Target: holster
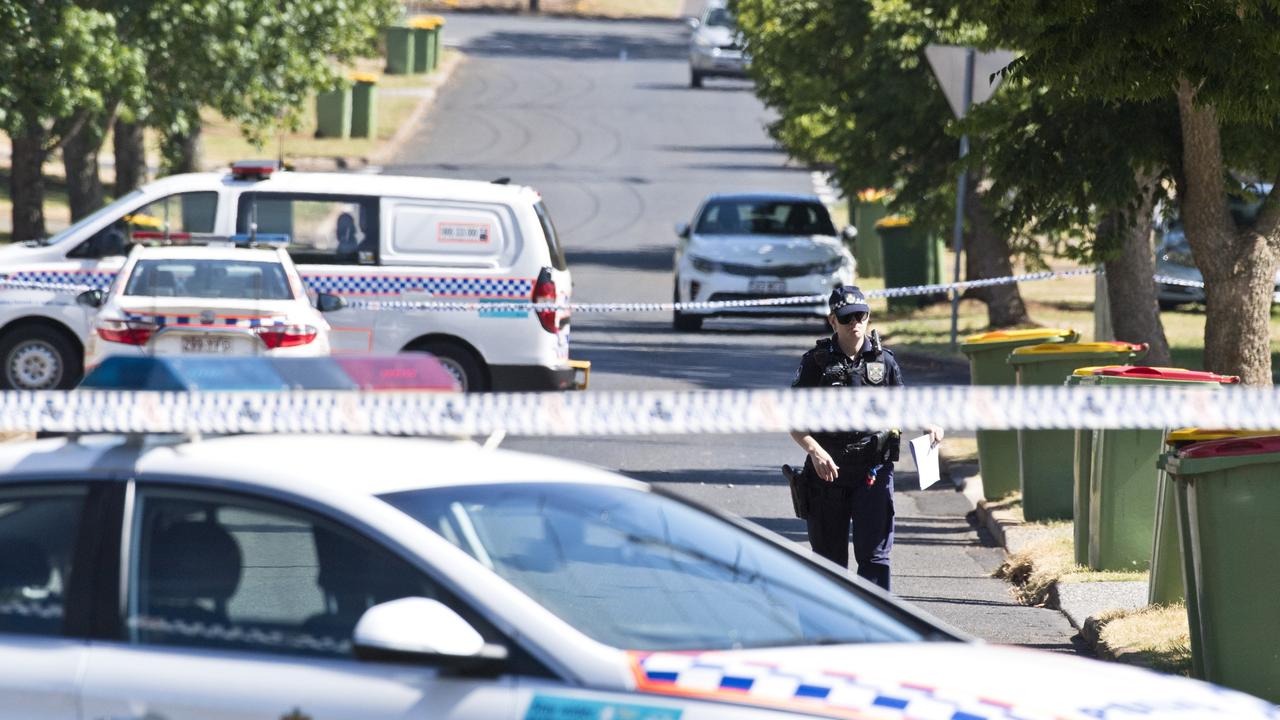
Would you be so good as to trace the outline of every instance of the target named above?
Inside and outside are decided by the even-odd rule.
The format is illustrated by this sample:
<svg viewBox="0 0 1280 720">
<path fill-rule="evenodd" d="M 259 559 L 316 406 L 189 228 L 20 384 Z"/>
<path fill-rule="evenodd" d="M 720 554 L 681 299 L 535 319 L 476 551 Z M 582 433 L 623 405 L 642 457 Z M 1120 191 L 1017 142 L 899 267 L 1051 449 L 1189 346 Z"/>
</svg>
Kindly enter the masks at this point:
<svg viewBox="0 0 1280 720">
<path fill-rule="evenodd" d="M 788 482 L 795 516 L 800 519 L 807 519 L 810 510 L 809 503 L 808 483 L 804 470 L 797 470 L 784 463 L 781 470 Z"/>
</svg>

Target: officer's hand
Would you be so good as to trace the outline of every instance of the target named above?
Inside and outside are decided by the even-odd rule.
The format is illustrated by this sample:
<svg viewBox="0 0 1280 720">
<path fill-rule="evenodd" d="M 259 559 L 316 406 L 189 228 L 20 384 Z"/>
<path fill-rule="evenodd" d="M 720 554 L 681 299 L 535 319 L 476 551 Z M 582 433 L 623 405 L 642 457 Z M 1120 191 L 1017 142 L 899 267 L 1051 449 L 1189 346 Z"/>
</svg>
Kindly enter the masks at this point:
<svg viewBox="0 0 1280 720">
<path fill-rule="evenodd" d="M 835 462 L 826 451 L 820 448 L 815 451 L 810 453 L 815 471 L 819 478 L 827 482 L 834 482 L 838 475 L 839 469 Z"/>
<path fill-rule="evenodd" d="M 929 436 L 931 441 L 931 445 L 936 446 L 944 439 L 945 434 L 942 428 L 935 425 L 930 425 L 926 427 L 926 431 Z"/>
</svg>

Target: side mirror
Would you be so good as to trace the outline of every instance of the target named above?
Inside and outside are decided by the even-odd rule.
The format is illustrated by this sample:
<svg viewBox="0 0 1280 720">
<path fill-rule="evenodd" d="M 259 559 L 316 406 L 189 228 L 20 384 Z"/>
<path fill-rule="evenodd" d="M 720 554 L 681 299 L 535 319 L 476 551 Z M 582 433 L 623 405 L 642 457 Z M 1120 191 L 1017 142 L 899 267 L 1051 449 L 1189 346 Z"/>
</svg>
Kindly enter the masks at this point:
<svg viewBox="0 0 1280 720">
<path fill-rule="evenodd" d="M 452 609 L 436 600 L 422 597 L 407 597 L 375 605 L 364 612 L 354 628 L 353 645 L 356 656 L 361 659 L 437 664 L 472 673 L 491 673 L 499 669 L 508 656 L 506 647 L 486 643 L 483 637 Z"/>
<path fill-rule="evenodd" d="M 691 226 L 687 223 L 677 223 L 675 226 L 675 231 L 678 236 L 685 239 L 689 239 L 691 232 Z"/>
<path fill-rule="evenodd" d="M 322 292 L 317 294 L 316 303 L 316 308 L 323 313 L 333 312 L 347 307 L 347 301 L 342 296 Z"/>
<path fill-rule="evenodd" d="M 685 23 L 689 28 L 691 30 L 697 30 L 700 26 L 700 20 L 696 17 L 685 17 Z"/>
<path fill-rule="evenodd" d="M 846 225 L 840 232 L 841 238 L 847 242 L 852 242 L 857 238 L 858 234 L 857 227 L 850 225 Z"/>
<path fill-rule="evenodd" d="M 105 295 L 103 291 L 99 289 L 92 289 L 81 293 L 77 295 L 75 300 L 77 304 L 92 308 L 100 308 L 103 304 L 105 300 Z"/>
</svg>

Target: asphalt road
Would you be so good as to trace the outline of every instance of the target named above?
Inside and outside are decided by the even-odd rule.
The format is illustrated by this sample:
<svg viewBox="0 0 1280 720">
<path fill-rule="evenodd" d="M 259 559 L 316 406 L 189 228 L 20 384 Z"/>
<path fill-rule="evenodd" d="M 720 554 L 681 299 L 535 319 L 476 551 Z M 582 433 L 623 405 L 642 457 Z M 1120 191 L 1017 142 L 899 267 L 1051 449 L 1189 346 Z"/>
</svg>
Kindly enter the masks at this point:
<svg viewBox="0 0 1280 720">
<path fill-rule="evenodd" d="M 769 190 L 812 193 L 812 173 L 775 149 L 764 128 L 771 119 L 746 82 L 712 79 L 703 90 L 688 89 L 686 31 L 680 23 L 576 20 L 492 15 L 447 15 L 446 42 L 462 49 L 467 57 L 438 98 L 426 124 L 386 172 L 477 179 L 507 177 L 540 190 L 566 245 L 577 302 L 664 302 L 671 298 L 675 222 L 688 221 L 700 200 L 710 192 Z M 818 321 L 710 320 L 698 334 L 675 334 L 668 314 L 578 314 L 572 320 L 571 355 L 592 361 L 592 389 L 774 388 L 789 384 L 800 356 L 825 330 Z M 894 591 L 965 631 L 991 641 L 1072 651 L 1073 630 L 1059 612 L 1014 605 L 1004 582 L 989 578 L 1003 551 L 982 545 L 966 516 L 967 502 L 950 488 L 921 492 L 909 459 L 898 467 L 897 538 L 894 556 Z M 777 466 L 804 459 L 788 435 L 556 439 L 508 438 L 502 446 L 575 459 L 613 469 L 753 520 L 798 542 L 805 542 L 804 524 L 790 516 L 789 499 Z M 967 383 L 964 367 L 901 357 L 908 384 Z"/>
</svg>

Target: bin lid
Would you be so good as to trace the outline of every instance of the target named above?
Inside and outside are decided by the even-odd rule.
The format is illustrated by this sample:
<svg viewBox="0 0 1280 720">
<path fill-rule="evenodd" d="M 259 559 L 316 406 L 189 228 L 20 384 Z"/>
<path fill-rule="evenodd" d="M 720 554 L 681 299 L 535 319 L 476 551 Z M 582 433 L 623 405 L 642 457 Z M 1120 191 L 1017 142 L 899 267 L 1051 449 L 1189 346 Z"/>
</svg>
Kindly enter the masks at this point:
<svg viewBox="0 0 1280 720">
<path fill-rule="evenodd" d="M 1044 343 L 1017 347 L 1011 352 L 1008 362 L 1014 365 L 1051 361 L 1059 361 L 1079 359 L 1084 360 L 1100 355 L 1109 355 L 1116 359 L 1131 359 L 1145 355 L 1148 345 L 1123 342 L 1062 342 L 1060 343 Z"/>
<path fill-rule="evenodd" d="M 1181 443 L 1197 443 L 1214 440 L 1247 437 L 1258 437 L 1276 435 L 1280 435 L 1280 430 L 1235 430 L 1227 429 L 1190 427 L 1170 430 L 1166 437 L 1166 444 Z"/>
<path fill-rule="evenodd" d="M 1078 368 L 1073 371 L 1073 376 L 1091 376 L 1103 369 L 1114 367 L 1125 367 L 1118 365 L 1108 365 L 1104 366 L 1089 366 Z"/>
<path fill-rule="evenodd" d="M 983 350 L 1008 345 L 1018 345 L 1039 344 L 1074 340 L 1079 336 L 1073 330 L 1057 328 L 1036 328 L 1032 329 L 1004 330 L 992 331 L 968 336 L 961 341 L 961 349 Z"/>
<path fill-rule="evenodd" d="M 1193 444 L 1178 451 L 1177 456 L 1181 459 L 1200 459 L 1234 457 L 1276 453 L 1280 453 L 1280 434 L 1273 434 L 1264 436 L 1241 438 L 1229 438 Z"/>
<path fill-rule="evenodd" d="M 1204 371 L 1198 371 L 1169 367 L 1135 366 L 1107 366 L 1099 369 L 1092 374 L 1098 376 L 1127 378 L 1147 380 L 1161 380 L 1195 382 L 1209 382 L 1223 384 L 1234 384 L 1239 383 L 1239 376 L 1225 375 Z"/>
</svg>

